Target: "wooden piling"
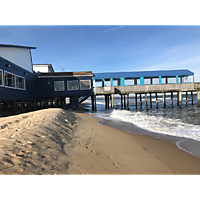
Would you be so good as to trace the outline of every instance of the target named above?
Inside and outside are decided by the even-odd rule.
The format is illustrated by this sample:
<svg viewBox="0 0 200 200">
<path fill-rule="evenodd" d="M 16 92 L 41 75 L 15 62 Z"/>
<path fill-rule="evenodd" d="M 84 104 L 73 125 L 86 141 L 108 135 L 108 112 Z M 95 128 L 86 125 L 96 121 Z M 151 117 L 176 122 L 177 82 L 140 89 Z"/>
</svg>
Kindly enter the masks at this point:
<svg viewBox="0 0 200 200">
<path fill-rule="evenodd" d="M 124 93 L 124 110 L 126 110 L 126 97 Z"/>
<path fill-rule="evenodd" d="M 173 109 L 173 92 L 171 92 L 171 106 Z"/>
<path fill-rule="evenodd" d="M 182 92 L 180 90 L 178 93 L 178 100 L 179 104 L 178 102 L 179 108 L 182 108 Z"/>
<path fill-rule="evenodd" d="M 140 109 L 142 109 L 142 95 L 141 97 L 142 94 L 140 92 Z"/>
<path fill-rule="evenodd" d="M 129 108 L 129 94 L 127 94 L 127 110 L 131 110 Z"/>
<path fill-rule="evenodd" d="M 162 92 L 163 100 L 163 108 L 165 108 L 165 94 L 166 93 Z"/>
<path fill-rule="evenodd" d="M 188 92 L 186 92 L 186 108 L 188 105 Z"/>
<path fill-rule="evenodd" d="M 137 108 L 137 93 L 135 93 L 135 100 L 136 110 Z"/>
<path fill-rule="evenodd" d="M 146 106 L 146 110 L 148 110 L 148 108 L 147 97 L 147 93 L 145 93 L 145 100 Z"/>
<path fill-rule="evenodd" d="M 94 112 L 94 95 L 91 96 L 92 109 Z"/>
<path fill-rule="evenodd" d="M 114 108 L 114 94 L 111 94 L 111 106 L 113 110 Z"/>
<path fill-rule="evenodd" d="M 23 114 L 24 110 L 24 102 L 21 102 L 21 111 Z"/>
<path fill-rule="evenodd" d="M 150 92 L 150 108 L 152 108 L 152 96 Z"/>
<path fill-rule="evenodd" d="M 121 93 L 121 109 L 123 109 L 123 97 Z"/>
<path fill-rule="evenodd" d="M 179 92 L 177 92 L 177 106 L 179 106 Z"/>
<path fill-rule="evenodd" d="M 191 90 L 191 94 L 192 104 L 193 106 L 193 92 Z"/>
<path fill-rule="evenodd" d="M 107 109 L 107 95 L 105 95 L 105 109 Z"/>
<path fill-rule="evenodd" d="M 197 106 L 200 107 L 200 91 L 198 89 L 197 92 Z"/>
<path fill-rule="evenodd" d="M 156 95 L 156 107 L 158 110 L 158 102 L 157 93 L 155 93 Z"/>
<path fill-rule="evenodd" d="M 1 108 L 2 104 L 1 106 L 1 100 L 0 103 L 0 117 L 1 115 Z"/>
<path fill-rule="evenodd" d="M 106 109 L 109 109 L 109 105 L 110 103 L 109 99 L 110 99 L 108 94 L 107 99 L 107 104 L 108 108 Z"/>
</svg>

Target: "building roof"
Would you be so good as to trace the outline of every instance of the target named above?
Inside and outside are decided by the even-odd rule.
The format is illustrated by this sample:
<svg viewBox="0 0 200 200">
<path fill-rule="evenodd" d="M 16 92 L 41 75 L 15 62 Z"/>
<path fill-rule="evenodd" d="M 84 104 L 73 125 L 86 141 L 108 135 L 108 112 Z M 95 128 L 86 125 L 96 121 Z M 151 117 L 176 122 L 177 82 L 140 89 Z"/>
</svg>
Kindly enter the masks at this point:
<svg viewBox="0 0 200 200">
<path fill-rule="evenodd" d="M 39 72 L 38 77 L 64 77 L 79 76 L 93 76 L 93 75 L 92 71 L 84 71 L 82 72 L 62 72 L 46 73 L 40 73 Z"/>
<path fill-rule="evenodd" d="M 157 71 L 144 71 L 126 72 L 112 72 L 98 73 L 94 73 L 94 79 L 106 79 L 115 78 L 119 78 L 126 77 L 124 78 L 148 77 L 160 77 L 158 76 L 166 77 L 177 76 L 175 75 L 182 76 L 187 76 L 194 75 L 194 73 L 188 70 L 159 70 Z"/>
<path fill-rule="evenodd" d="M 12 47 L 17 48 L 21 48 L 32 49 L 36 49 L 36 47 L 23 46 L 17 45 L 4 44 L 0 44 L 0 47 L 10 47 L 14 48 Z"/>
</svg>

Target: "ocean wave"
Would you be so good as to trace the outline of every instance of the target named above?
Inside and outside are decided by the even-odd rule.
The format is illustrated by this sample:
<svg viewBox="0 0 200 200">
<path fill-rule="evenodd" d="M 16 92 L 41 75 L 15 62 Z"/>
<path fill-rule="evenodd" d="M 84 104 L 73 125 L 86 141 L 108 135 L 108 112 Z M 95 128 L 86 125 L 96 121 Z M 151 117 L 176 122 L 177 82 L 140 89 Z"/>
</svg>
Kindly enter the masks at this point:
<svg viewBox="0 0 200 200">
<path fill-rule="evenodd" d="M 118 120 L 126 122 L 131 123 L 143 129 L 145 129 L 149 131 L 172 136 L 188 138 L 200 141 L 200 125 L 197 125 L 189 124 L 181 122 L 181 120 L 177 119 L 168 119 L 161 116 L 155 116 L 147 115 L 146 113 L 130 111 L 120 110 L 113 110 L 110 114 L 105 116 L 100 116 L 103 118 Z"/>
</svg>

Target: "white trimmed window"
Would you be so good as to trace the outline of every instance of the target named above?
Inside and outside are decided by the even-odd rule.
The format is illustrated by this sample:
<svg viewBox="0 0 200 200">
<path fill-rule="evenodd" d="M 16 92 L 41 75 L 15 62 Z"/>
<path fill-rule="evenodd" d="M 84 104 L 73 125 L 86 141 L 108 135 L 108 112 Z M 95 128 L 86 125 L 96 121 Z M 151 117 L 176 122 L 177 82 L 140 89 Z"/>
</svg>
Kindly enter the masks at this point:
<svg viewBox="0 0 200 200">
<path fill-rule="evenodd" d="M 68 90 L 79 90 L 78 81 L 79 80 L 75 80 L 73 81 L 67 81 L 67 86 Z"/>
<path fill-rule="evenodd" d="M 64 91 L 65 90 L 64 81 L 55 81 L 54 84 L 54 91 Z"/>
<path fill-rule="evenodd" d="M 0 70 L 0 86 L 1 86 L 5 85 L 3 83 L 3 72 L 4 71 Z"/>
<path fill-rule="evenodd" d="M 12 74 L 7 72 L 4 72 L 4 79 L 5 87 L 11 88 L 15 88 L 16 86 L 15 79 L 15 75 Z"/>
<path fill-rule="evenodd" d="M 19 89 L 25 90 L 25 78 L 17 76 L 16 77 L 16 88 Z"/>
<path fill-rule="evenodd" d="M 87 90 L 91 89 L 91 81 L 89 80 L 80 80 L 80 89 L 83 90 Z"/>
</svg>

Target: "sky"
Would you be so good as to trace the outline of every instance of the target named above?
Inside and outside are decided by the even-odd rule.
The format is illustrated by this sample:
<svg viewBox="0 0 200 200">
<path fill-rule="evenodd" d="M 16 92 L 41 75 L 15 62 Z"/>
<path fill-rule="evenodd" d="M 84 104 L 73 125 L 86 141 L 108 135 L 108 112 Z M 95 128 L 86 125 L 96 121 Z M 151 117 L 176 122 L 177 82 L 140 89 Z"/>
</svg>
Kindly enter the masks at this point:
<svg viewBox="0 0 200 200">
<path fill-rule="evenodd" d="M 73 26 L 69 25 L 55 26 L 32 26 L 6 26 L 0 25 L 0 44 L 8 44 L 30 46 L 37 47 L 31 51 L 32 55 L 33 64 L 52 64 L 55 71 L 60 72 L 63 68 L 67 71 L 91 71 L 95 73 L 100 72 L 137 71 L 148 70 L 189 69 L 195 73 L 195 81 L 200 81 L 200 26 L 139 26 L 135 25 L 109 26 Z"/>
</svg>

